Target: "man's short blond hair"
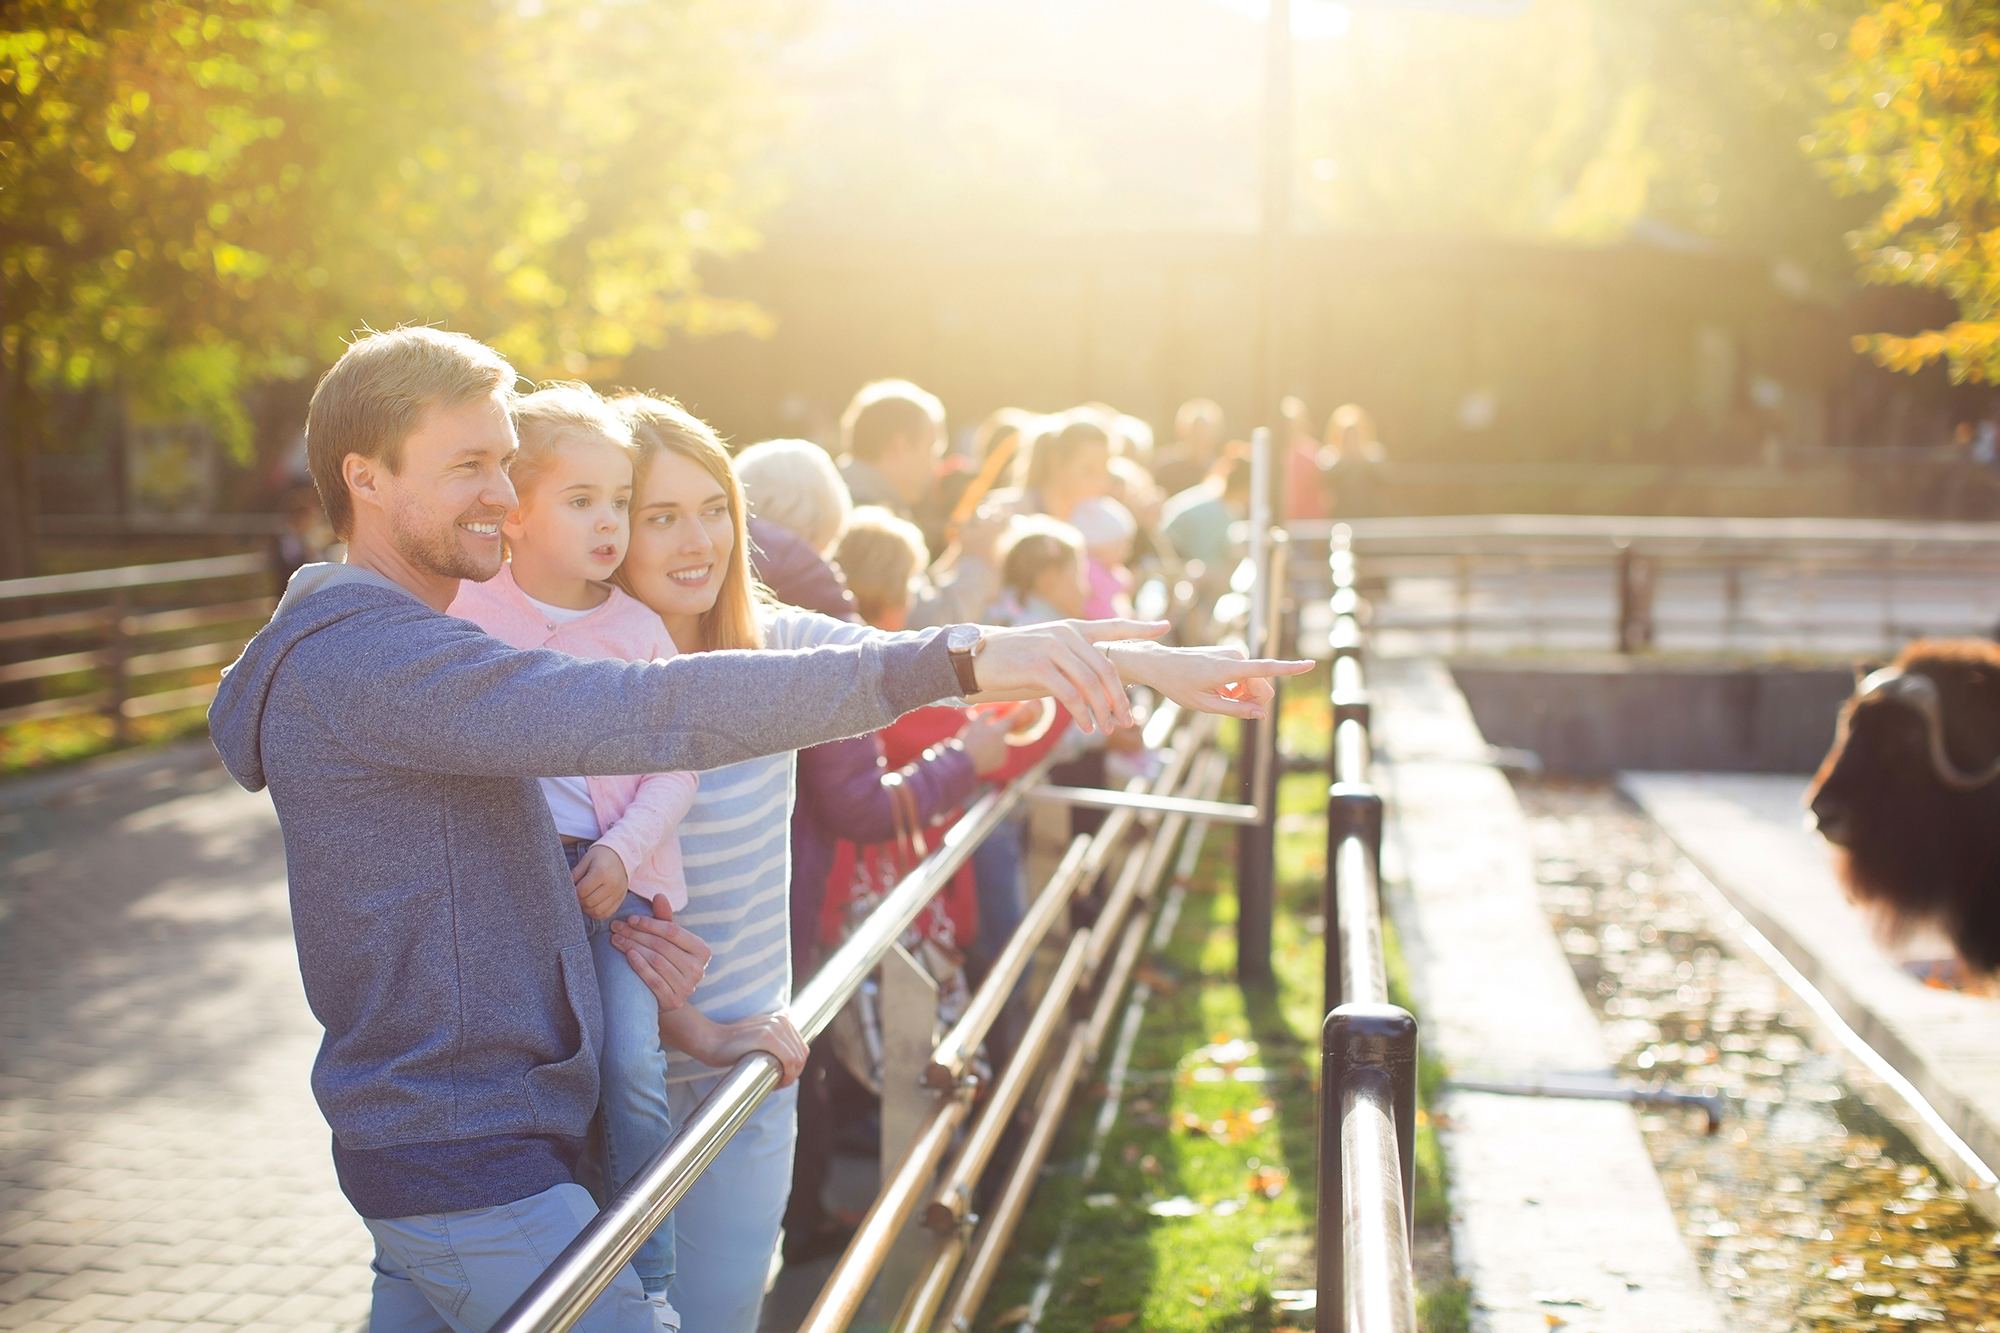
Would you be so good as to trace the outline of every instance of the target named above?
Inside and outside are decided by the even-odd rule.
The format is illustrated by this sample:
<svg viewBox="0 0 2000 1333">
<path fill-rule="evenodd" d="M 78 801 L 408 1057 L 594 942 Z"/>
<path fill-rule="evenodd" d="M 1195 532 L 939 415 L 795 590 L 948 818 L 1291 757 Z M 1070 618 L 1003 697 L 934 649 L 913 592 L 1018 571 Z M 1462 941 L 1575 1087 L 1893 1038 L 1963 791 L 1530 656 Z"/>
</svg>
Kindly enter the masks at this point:
<svg viewBox="0 0 2000 1333">
<path fill-rule="evenodd" d="M 907 610 L 913 599 L 917 577 L 927 565 L 930 557 L 920 528 L 880 506 L 862 506 L 854 509 L 834 555 L 864 620 L 876 621 L 884 611 Z"/>
<path fill-rule="evenodd" d="M 404 444 L 431 406 L 453 407 L 494 395 L 510 403 L 517 373 L 501 354 L 467 335 L 420 326 L 364 334 L 353 343 L 317 384 L 309 409 L 306 442 L 309 470 L 336 536 L 351 538 L 354 510 L 343 472 L 344 459 L 351 454 L 381 462 L 393 475 L 401 471 Z"/>
</svg>

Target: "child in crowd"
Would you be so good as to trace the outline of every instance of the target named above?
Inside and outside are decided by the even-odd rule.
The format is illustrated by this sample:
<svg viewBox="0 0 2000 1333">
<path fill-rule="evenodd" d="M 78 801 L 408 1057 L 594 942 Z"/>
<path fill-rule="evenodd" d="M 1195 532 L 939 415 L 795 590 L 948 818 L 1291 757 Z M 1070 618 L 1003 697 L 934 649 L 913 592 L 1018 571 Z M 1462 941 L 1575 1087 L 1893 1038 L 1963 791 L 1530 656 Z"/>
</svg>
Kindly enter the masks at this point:
<svg viewBox="0 0 2000 1333">
<path fill-rule="evenodd" d="M 634 478 L 631 431 L 616 412 L 584 385 L 555 385 L 521 398 L 514 411 L 519 448 L 510 469 L 519 504 L 501 523 L 510 558 L 490 582 L 465 581 L 449 610 L 517 648 L 551 648 L 574 656 L 639 661 L 670 658 L 678 651 L 656 613 L 606 582 L 626 555 Z M 585 917 L 606 1022 L 600 1072 L 604 1183 L 613 1192 L 625 1185 L 672 1137 L 663 1039 L 708 1063 L 731 1063 L 759 1043 L 751 1036 L 711 1022 L 690 1005 L 662 1015 L 657 999 L 610 942 L 609 919 L 637 913 L 669 917 L 688 902 L 677 829 L 692 804 L 698 781 L 690 773 L 540 779 Z M 677 1263 L 671 1220 L 644 1243 L 633 1261 L 662 1329 L 681 1323 L 665 1295 Z"/>
<path fill-rule="evenodd" d="M 1138 528 L 1129 510 L 1110 496 L 1096 496 L 1081 501 L 1072 512 L 1071 521 L 1086 545 L 1086 581 L 1089 591 L 1085 612 L 1086 618 L 1130 617 L 1132 613 L 1131 594 L 1133 582 L 1129 567 Z"/>
<path fill-rule="evenodd" d="M 929 552 L 920 529 L 879 506 L 864 506 L 855 510 L 836 547 L 834 556 L 862 619 L 875 628 L 893 632 L 906 628 L 909 608 L 918 577 L 929 563 Z"/>
<path fill-rule="evenodd" d="M 1072 525 L 1041 515 L 1017 516 L 1003 545 L 1000 599 L 988 616 L 992 624 L 1023 625 L 1083 616 L 1090 594 L 1086 570 L 1083 538 Z"/>
</svg>

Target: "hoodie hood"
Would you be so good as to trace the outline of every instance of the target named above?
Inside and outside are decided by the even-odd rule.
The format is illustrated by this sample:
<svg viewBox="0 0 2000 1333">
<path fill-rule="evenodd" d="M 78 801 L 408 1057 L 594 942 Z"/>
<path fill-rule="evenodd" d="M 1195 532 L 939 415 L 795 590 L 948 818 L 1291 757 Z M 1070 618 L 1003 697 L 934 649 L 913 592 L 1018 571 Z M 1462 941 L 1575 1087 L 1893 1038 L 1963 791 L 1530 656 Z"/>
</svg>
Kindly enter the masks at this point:
<svg viewBox="0 0 2000 1333">
<path fill-rule="evenodd" d="M 265 787 L 261 742 L 266 702 L 274 676 L 294 646 L 308 636 L 381 602 L 379 591 L 416 601 L 415 596 L 385 576 L 345 564 L 316 563 L 303 566 L 293 574 L 272 618 L 225 671 L 208 714 L 212 740 L 231 776 L 252 792 Z M 316 596 L 340 587 L 369 591 L 363 596 Z"/>
</svg>

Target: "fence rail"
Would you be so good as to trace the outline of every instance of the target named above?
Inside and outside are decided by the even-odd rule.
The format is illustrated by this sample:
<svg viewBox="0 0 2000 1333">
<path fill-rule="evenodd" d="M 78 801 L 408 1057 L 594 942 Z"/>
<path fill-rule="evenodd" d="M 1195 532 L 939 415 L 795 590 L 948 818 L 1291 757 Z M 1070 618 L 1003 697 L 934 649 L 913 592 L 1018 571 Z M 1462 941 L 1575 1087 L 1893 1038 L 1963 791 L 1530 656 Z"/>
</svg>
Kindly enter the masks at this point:
<svg viewBox="0 0 2000 1333">
<path fill-rule="evenodd" d="M 1478 515 L 1452 517 L 1355 520 L 1350 540 L 1372 583 L 1389 591 L 1374 607 L 1374 632 L 1445 633 L 1459 652 L 1471 647 L 1475 635 L 1511 643 L 1561 638 L 1568 647 L 1586 646 L 1594 629 L 1602 646 L 1630 654 L 1664 647 L 1705 650 L 1804 648 L 1890 652 L 1915 636 L 1990 634 L 2000 617 L 2000 524 L 1874 520 L 1653 518 L 1602 516 Z M 1332 526 L 1323 521 L 1290 524 L 1295 539 L 1325 541 Z M 1428 596 L 1400 596 L 1426 581 L 1434 585 Z"/>
<path fill-rule="evenodd" d="M 274 597 L 243 597 L 243 583 L 268 577 L 269 565 L 261 555 L 236 555 L 189 561 L 131 566 L 5 581 L 0 584 L 0 646 L 95 639 L 94 646 L 0 663 L 0 687 L 55 682 L 54 694 L 0 708 L 0 725 L 98 712 L 108 714 L 116 734 L 124 740 L 133 719 L 207 703 L 216 689 L 212 681 L 159 689 L 155 678 L 227 664 L 276 605 Z M 141 606 L 137 599 L 187 600 L 205 595 L 215 599 L 162 608 Z"/>
<path fill-rule="evenodd" d="M 1415 1333 L 1415 1287 L 1410 1252 L 1414 1186 L 1417 1025 L 1410 1013 L 1389 1003 L 1381 923 L 1380 866 L 1382 800 L 1369 781 L 1371 708 L 1364 683 L 1362 605 L 1356 590 L 1356 558 L 1351 533 L 1338 525 L 1327 534 L 1331 583 L 1332 729 L 1327 815 L 1325 1017 L 1322 1033 L 1317 1250 L 1319 1285 L 1316 1319 L 1318 1333 Z"/>
</svg>

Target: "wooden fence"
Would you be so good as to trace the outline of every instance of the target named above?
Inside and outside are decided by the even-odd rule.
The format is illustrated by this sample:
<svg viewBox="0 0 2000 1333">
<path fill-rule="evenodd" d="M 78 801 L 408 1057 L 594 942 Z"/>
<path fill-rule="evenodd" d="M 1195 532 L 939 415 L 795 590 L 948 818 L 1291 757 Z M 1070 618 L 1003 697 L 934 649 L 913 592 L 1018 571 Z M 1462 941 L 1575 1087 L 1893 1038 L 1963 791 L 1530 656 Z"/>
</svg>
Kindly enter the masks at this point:
<svg viewBox="0 0 2000 1333">
<path fill-rule="evenodd" d="M 108 716 L 120 740 L 127 739 L 133 719 L 206 704 L 217 689 L 214 680 L 186 682 L 187 674 L 230 663 L 275 607 L 269 562 L 263 555 L 246 554 L 0 581 L 0 689 L 10 694 L 36 693 L 42 697 L 0 706 L 0 725 L 97 712 Z"/>
</svg>

